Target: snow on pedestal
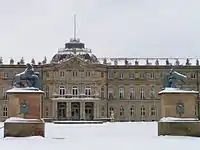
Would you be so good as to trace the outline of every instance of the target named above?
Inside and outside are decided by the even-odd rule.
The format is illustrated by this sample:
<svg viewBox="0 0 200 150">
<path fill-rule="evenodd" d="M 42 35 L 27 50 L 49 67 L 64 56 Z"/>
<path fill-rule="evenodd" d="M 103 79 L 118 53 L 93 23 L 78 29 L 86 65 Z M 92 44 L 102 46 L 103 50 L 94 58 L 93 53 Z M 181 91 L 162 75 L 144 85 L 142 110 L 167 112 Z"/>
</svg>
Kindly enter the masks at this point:
<svg viewBox="0 0 200 150">
<path fill-rule="evenodd" d="M 164 117 L 160 119 L 160 122 L 180 122 L 183 121 L 181 122 L 186 121 L 200 121 L 196 118 L 182 118 L 168 117 Z"/>
<path fill-rule="evenodd" d="M 6 91 L 6 93 L 44 93 L 44 91 L 38 89 L 38 88 L 31 87 L 27 87 L 25 88 L 13 88 Z"/>
<path fill-rule="evenodd" d="M 19 122 L 17 123 L 21 122 L 19 123 L 25 123 L 38 122 L 41 120 L 37 119 L 29 119 L 17 117 L 11 117 L 7 119 L 6 118 L 5 123 L 14 123 Z"/>
<path fill-rule="evenodd" d="M 159 92 L 158 94 L 171 93 L 178 93 L 191 94 L 197 94 L 200 92 L 192 90 L 187 90 L 176 88 L 165 88 L 165 89 Z"/>
</svg>

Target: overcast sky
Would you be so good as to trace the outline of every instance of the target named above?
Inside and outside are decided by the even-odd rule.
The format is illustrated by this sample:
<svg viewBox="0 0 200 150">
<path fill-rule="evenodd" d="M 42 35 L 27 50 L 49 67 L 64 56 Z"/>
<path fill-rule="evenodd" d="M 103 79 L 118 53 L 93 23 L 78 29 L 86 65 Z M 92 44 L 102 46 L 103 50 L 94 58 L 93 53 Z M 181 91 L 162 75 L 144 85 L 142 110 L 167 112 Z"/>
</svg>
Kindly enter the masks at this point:
<svg viewBox="0 0 200 150">
<path fill-rule="evenodd" d="M 58 48 L 63 48 L 65 43 L 73 36 L 73 15 L 76 14 L 78 27 L 77 36 L 99 57 L 170 57 L 174 56 L 187 57 L 200 57 L 200 0 L 0 0 L 0 54 L 6 63 L 12 57 L 18 62 L 23 55 L 27 63 L 34 57 L 36 61 L 42 60 L 46 56 L 50 60 L 55 53 L 57 53 Z"/>
</svg>

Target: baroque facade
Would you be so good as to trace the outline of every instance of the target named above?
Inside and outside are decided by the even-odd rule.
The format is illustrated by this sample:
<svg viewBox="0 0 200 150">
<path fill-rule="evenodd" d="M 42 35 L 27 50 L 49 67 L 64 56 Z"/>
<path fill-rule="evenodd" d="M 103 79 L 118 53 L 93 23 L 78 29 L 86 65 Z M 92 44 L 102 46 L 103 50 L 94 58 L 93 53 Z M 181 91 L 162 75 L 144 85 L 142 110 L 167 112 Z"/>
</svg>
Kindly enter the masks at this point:
<svg viewBox="0 0 200 150">
<path fill-rule="evenodd" d="M 43 99 L 43 118 L 47 118 L 57 120 L 92 120 L 109 118 L 113 112 L 116 120 L 121 121 L 151 121 L 160 119 L 160 99 L 157 93 L 162 89 L 162 80 L 165 72 L 166 72 L 173 66 L 178 71 L 188 76 L 188 78 L 183 85 L 179 84 L 183 86 L 199 91 L 199 62 L 195 58 L 195 62 L 189 58 L 183 60 L 186 61 L 181 63 L 182 59 L 170 58 L 172 59 L 162 58 L 137 59 L 133 58 L 98 58 L 92 53 L 90 49 L 85 48 L 84 43 L 81 43 L 79 39 L 71 39 L 70 42 L 66 43 L 64 48 L 59 50 L 57 54 L 52 58 L 51 62 L 47 63 L 46 59 L 42 62 L 35 65 L 34 59 L 32 62 L 36 71 L 40 72 L 43 84 L 42 88 L 46 93 Z M 6 91 L 12 87 L 12 77 L 17 73 L 23 71 L 25 67 L 23 59 L 16 64 L 11 59 L 10 64 L 3 64 L 2 59 L 1 58 L 0 63 L 0 117 L 3 121 L 7 116 L 7 98 Z"/>
</svg>

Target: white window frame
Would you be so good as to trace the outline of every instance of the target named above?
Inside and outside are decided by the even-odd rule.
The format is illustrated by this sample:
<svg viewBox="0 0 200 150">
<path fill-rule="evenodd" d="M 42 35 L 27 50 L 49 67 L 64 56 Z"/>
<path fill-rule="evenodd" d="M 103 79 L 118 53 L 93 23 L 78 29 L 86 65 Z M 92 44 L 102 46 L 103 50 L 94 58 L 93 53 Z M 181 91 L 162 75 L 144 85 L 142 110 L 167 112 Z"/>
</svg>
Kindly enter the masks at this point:
<svg viewBox="0 0 200 150">
<path fill-rule="evenodd" d="M 85 95 L 87 96 L 91 96 L 91 87 L 87 86 L 85 88 Z"/>
<path fill-rule="evenodd" d="M 64 85 L 60 85 L 59 90 L 59 94 L 60 96 L 64 96 L 66 93 L 66 89 Z"/>
<path fill-rule="evenodd" d="M 77 86 L 73 86 L 72 89 L 72 95 L 74 96 L 78 96 L 79 94 L 78 87 Z"/>
</svg>

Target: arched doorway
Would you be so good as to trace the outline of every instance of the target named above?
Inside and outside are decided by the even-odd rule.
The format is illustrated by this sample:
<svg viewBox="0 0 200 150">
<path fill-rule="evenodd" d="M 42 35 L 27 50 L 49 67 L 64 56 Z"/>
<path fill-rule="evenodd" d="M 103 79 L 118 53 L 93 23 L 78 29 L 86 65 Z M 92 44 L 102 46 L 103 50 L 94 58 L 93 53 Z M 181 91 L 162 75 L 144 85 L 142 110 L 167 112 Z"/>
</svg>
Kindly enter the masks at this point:
<svg viewBox="0 0 200 150">
<path fill-rule="evenodd" d="M 72 120 L 80 120 L 80 103 L 78 102 L 72 102 L 71 105 L 71 114 Z"/>
<path fill-rule="evenodd" d="M 86 102 L 85 105 L 85 119 L 88 120 L 93 120 L 94 116 L 94 103 L 92 102 Z"/>
<path fill-rule="evenodd" d="M 57 105 L 57 111 L 58 109 L 57 114 L 59 116 L 57 116 L 59 120 L 67 119 L 66 118 L 66 102 L 58 102 Z"/>
</svg>

